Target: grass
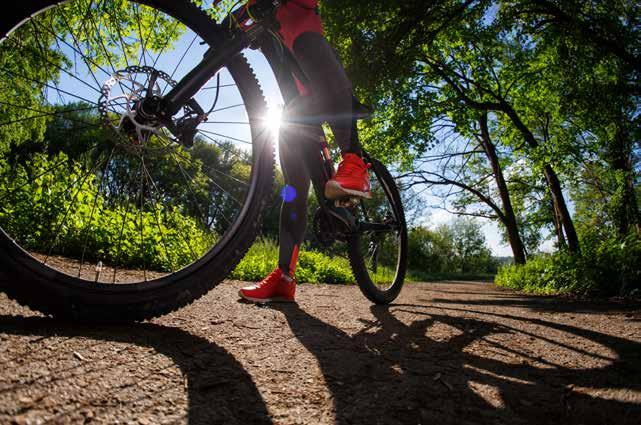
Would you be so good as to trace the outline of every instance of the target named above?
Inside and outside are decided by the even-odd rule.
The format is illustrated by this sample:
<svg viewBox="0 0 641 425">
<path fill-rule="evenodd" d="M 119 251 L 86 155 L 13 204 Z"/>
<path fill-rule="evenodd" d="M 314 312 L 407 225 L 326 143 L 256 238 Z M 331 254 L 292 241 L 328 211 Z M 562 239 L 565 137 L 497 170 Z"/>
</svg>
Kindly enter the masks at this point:
<svg viewBox="0 0 641 425">
<path fill-rule="evenodd" d="M 355 281 L 348 260 L 341 257 L 331 257 L 323 253 L 311 250 L 301 250 L 296 276 L 299 283 L 353 284 Z M 259 281 L 277 267 L 278 253 L 278 246 L 274 241 L 267 239 L 259 239 L 253 245 L 247 254 L 233 272 L 229 278 L 246 281 Z M 407 271 L 406 282 L 440 281 L 447 280 L 470 280 L 492 282 L 494 277 L 492 274 L 474 273 L 427 273 L 419 271 Z M 377 274 L 373 277 L 374 281 L 380 281 L 387 277 L 393 275 L 393 271 L 386 267 L 379 267 Z"/>
</svg>

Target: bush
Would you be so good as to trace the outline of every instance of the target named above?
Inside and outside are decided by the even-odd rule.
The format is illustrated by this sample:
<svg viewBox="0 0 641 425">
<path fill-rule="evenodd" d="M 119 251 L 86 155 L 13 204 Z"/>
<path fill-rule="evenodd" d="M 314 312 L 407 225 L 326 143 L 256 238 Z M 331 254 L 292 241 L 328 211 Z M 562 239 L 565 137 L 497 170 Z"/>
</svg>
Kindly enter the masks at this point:
<svg viewBox="0 0 641 425">
<path fill-rule="evenodd" d="M 278 259 L 278 246 L 273 242 L 268 239 L 258 239 L 251 247 L 241 262 L 237 266 L 228 278 L 246 281 L 258 281 L 262 279 L 274 270 L 277 265 Z"/>
<path fill-rule="evenodd" d="M 320 252 L 308 251 L 302 251 L 300 257 L 297 272 L 297 277 L 300 282 L 311 282 L 336 284 L 353 283 L 355 280 L 351 272 L 351 269 L 347 260 L 339 257 L 332 258 Z"/>
<path fill-rule="evenodd" d="M 526 264 L 521 266 L 513 265 L 501 268 L 496 278 L 496 284 L 509 288 L 533 293 L 548 294 L 565 293 L 588 296 L 607 296 L 632 293 L 641 289 L 641 235 L 633 233 L 624 238 L 613 236 L 604 239 L 595 233 L 587 233 L 581 239 L 582 253 L 578 255 L 571 255 L 563 251 L 552 254 L 545 254 L 530 258 Z"/>
<path fill-rule="evenodd" d="M 16 173 L 10 176 L 5 169 L 0 175 L 0 196 L 9 198 L 0 205 L 0 226 L 26 249 L 35 252 L 57 254 L 93 262 L 101 261 L 107 264 L 116 264 L 120 267 L 143 268 L 160 271 L 169 271 L 185 266 L 199 257 L 210 248 L 215 241 L 216 235 L 208 231 L 196 220 L 181 213 L 178 208 L 164 205 L 147 205 L 143 214 L 132 217 L 137 208 L 125 205 L 112 205 L 99 193 L 97 178 L 92 174 L 88 175 L 82 167 L 69 161 L 63 153 L 50 160 L 38 155 L 31 163 L 16 168 Z M 40 176 L 32 179 L 27 176 Z"/>
<path fill-rule="evenodd" d="M 296 272 L 297 282 L 302 283 L 308 282 L 317 283 L 329 283 L 338 284 L 355 282 L 348 263 L 344 258 L 332 258 L 320 252 L 301 250 L 299 261 Z M 278 247 L 276 243 L 268 239 L 259 239 L 250 249 L 247 254 L 231 274 L 230 278 L 239 280 L 252 281 L 259 281 L 272 271 L 277 266 L 278 258 Z"/>
</svg>

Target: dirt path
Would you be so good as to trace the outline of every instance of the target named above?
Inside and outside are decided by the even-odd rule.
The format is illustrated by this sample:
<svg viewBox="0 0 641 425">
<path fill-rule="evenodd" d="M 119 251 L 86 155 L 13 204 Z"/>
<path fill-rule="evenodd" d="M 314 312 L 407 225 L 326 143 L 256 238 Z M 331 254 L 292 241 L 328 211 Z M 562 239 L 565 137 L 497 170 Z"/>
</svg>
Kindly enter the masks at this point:
<svg viewBox="0 0 641 425">
<path fill-rule="evenodd" d="M 188 308 L 150 323 L 115 327 L 101 327 L 64 323 L 39 316 L 0 296 L 0 423 L 134 423 L 245 424 L 249 423 L 444 424 L 641 424 L 641 306 L 567 302 L 548 298 L 518 296 L 489 285 L 464 283 L 414 284 L 407 286 L 394 306 L 372 307 L 353 286 L 302 285 L 299 289 L 299 304 L 259 307 L 238 302 L 236 292 L 241 283 L 228 281 Z"/>
</svg>

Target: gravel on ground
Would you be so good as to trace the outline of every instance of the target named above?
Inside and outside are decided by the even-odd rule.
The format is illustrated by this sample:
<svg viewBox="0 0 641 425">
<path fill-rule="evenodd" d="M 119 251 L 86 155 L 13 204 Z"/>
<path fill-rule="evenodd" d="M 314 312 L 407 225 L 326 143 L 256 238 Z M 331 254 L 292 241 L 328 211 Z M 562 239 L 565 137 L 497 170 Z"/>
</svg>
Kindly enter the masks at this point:
<svg viewBox="0 0 641 425">
<path fill-rule="evenodd" d="M 406 285 L 397 301 L 391 306 L 374 306 L 363 297 L 356 286 L 299 285 L 298 303 L 257 306 L 238 301 L 237 290 L 244 283 L 227 281 L 187 308 L 147 323 L 113 326 L 63 322 L 36 314 L 0 295 L 0 423 L 32 424 L 49 423 L 220 424 L 546 424 L 641 424 L 641 305 L 628 302 L 588 302 L 518 295 L 487 284 L 468 282 L 419 283 Z"/>
</svg>

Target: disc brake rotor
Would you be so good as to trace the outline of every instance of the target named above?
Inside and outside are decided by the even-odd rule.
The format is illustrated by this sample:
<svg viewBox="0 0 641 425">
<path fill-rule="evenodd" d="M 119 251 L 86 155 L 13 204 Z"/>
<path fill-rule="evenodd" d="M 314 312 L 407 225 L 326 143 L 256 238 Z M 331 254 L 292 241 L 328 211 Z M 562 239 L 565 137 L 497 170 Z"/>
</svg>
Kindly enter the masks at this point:
<svg viewBox="0 0 641 425">
<path fill-rule="evenodd" d="M 141 103 L 147 100 L 160 101 L 162 94 L 160 82 L 164 82 L 168 86 L 173 88 L 177 84 L 169 75 L 164 72 L 148 66 L 130 66 L 113 74 L 102 86 L 98 107 L 103 125 L 115 134 L 115 141 L 117 145 L 126 151 L 135 155 L 163 154 L 176 149 L 176 145 L 171 135 L 164 126 L 162 122 L 152 115 L 141 112 Z M 145 81 L 144 85 L 138 81 Z"/>
</svg>

